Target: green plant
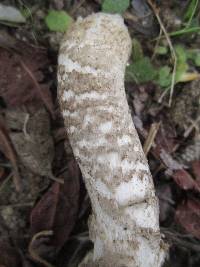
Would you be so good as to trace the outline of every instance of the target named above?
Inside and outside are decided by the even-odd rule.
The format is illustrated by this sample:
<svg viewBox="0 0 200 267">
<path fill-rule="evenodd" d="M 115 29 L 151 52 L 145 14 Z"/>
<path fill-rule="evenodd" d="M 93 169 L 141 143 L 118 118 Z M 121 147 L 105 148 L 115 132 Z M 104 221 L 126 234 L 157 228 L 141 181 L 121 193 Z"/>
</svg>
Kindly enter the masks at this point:
<svg viewBox="0 0 200 267">
<path fill-rule="evenodd" d="M 130 3 L 130 1 L 128 0 L 104 0 L 102 6 L 102 10 L 103 12 L 112 13 L 122 13 L 129 7 Z"/>
<path fill-rule="evenodd" d="M 73 21 L 72 17 L 68 15 L 65 11 L 49 10 L 48 14 L 45 18 L 45 22 L 48 28 L 52 31 L 65 32 L 69 26 L 72 22 Z"/>
<path fill-rule="evenodd" d="M 157 84 L 164 89 L 169 88 L 172 78 L 172 68 L 167 64 L 163 66 L 159 67 L 155 67 L 155 65 L 151 62 L 150 58 L 143 55 L 143 51 L 141 46 L 138 40 L 134 39 L 133 41 L 132 56 L 133 61 L 126 69 L 126 75 L 125 77 L 126 81 L 134 81 L 139 84 L 144 83 L 151 81 L 155 82 Z M 177 59 L 176 73 L 175 78 L 175 83 L 183 82 L 187 82 L 196 79 L 200 77 L 200 74 L 197 72 L 189 72 L 190 67 L 188 59 L 195 67 L 200 67 L 200 49 L 188 49 L 182 45 L 175 45 L 175 51 Z M 168 52 L 167 48 L 163 46 L 159 46 L 155 52 L 161 56 L 163 55 L 167 56 Z"/>
<path fill-rule="evenodd" d="M 173 37 L 185 34 L 199 33 L 200 31 L 199 21 L 195 16 L 198 10 L 199 2 L 199 0 L 191 0 L 185 13 L 184 18 L 183 28 L 179 30 L 169 33 L 170 34 L 168 35 Z"/>
<path fill-rule="evenodd" d="M 142 47 L 140 43 L 137 39 L 133 39 L 132 46 L 132 55 L 133 63 L 130 64 L 126 69 L 126 73 L 125 77 L 126 81 L 131 81 L 133 80 L 138 83 L 144 83 L 149 81 L 154 80 L 155 76 L 157 75 L 157 71 L 156 70 L 152 64 L 149 57 L 144 57 L 143 51 Z"/>
<path fill-rule="evenodd" d="M 191 0 L 186 11 L 184 16 L 184 20 L 187 21 L 186 26 L 187 27 L 189 27 L 192 23 L 192 21 L 196 13 L 198 7 L 199 1 L 200 0 Z"/>
<path fill-rule="evenodd" d="M 152 64 L 149 57 L 143 57 L 143 58 L 129 65 L 126 70 L 126 80 L 129 81 L 133 80 L 138 83 L 144 83 L 149 81 L 153 81 L 156 77 L 157 75 L 157 71 Z"/>
</svg>

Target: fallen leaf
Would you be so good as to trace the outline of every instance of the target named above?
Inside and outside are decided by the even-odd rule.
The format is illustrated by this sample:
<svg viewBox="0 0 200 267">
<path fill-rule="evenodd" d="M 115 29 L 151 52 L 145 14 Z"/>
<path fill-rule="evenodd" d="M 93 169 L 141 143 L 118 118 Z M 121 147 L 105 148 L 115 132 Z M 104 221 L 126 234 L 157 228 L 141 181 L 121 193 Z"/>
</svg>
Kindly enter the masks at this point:
<svg viewBox="0 0 200 267">
<path fill-rule="evenodd" d="M 143 34 L 148 35 L 155 34 L 155 26 L 154 15 L 151 9 L 146 0 L 132 0 L 131 3 L 133 10 L 130 11 L 137 17 L 138 17 L 137 23 L 134 24 L 135 28 L 140 32 Z"/>
<path fill-rule="evenodd" d="M 182 169 L 181 170 L 177 170 L 172 176 L 175 181 L 179 186 L 181 188 L 185 190 L 190 190 L 194 189 L 198 191 L 200 191 L 200 188 L 196 182 L 192 177 L 186 170 Z"/>
<path fill-rule="evenodd" d="M 167 167 L 168 167 L 170 171 L 178 170 L 182 170 L 184 166 L 182 165 L 174 159 L 172 157 L 168 152 L 163 149 L 162 148 L 159 155 L 161 159 L 166 166 Z"/>
<path fill-rule="evenodd" d="M 0 47 L 8 49 L 16 49 L 16 41 L 14 37 L 9 34 L 6 30 L 1 29 L 0 32 Z"/>
<path fill-rule="evenodd" d="M 56 247 L 57 251 L 61 248 L 66 241 L 74 226 L 76 219 L 78 211 L 79 203 L 79 189 L 80 191 L 79 178 L 80 172 L 78 166 L 74 160 L 68 163 L 68 171 L 66 171 L 64 175 L 65 179 L 64 185 L 55 182 L 52 186 L 43 196 L 32 211 L 31 216 L 31 231 L 33 235 L 34 235 L 45 230 L 53 230 L 53 235 L 50 244 Z"/>
<path fill-rule="evenodd" d="M 156 148 L 155 148 L 158 152 L 159 154 L 159 150 L 161 153 L 163 148 L 169 154 L 173 153 L 174 148 L 176 145 L 176 133 L 174 129 L 167 119 L 163 118 L 160 120 L 164 122 L 162 124 L 161 122 L 160 128 L 156 136 L 155 142 L 156 144 Z"/>
<path fill-rule="evenodd" d="M 12 180 L 12 174 L 6 176 L 4 181 L 1 185 L 0 200 L 0 216 L 4 219 L 6 227 L 9 231 L 10 235 L 14 236 L 17 239 L 22 241 L 19 242 L 27 242 L 27 236 L 30 235 L 28 224 L 29 220 L 30 214 L 34 206 L 36 201 L 40 198 L 43 191 L 48 188 L 50 183 L 50 179 L 35 175 L 25 168 L 20 164 L 21 182 L 21 189 L 20 193 L 16 191 L 15 187 Z M 0 237 L 1 239 L 1 232 Z"/>
<path fill-rule="evenodd" d="M 4 167 L 0 167 L 0 184 L 2 182 L 5 176 L 6 172 Z"/>
<path fill-rule="evenodd" d="M 5 124 L 1 117 L 0 120 L 0 148 L 1 150 L 4 154 L 10 161 L 13 167 L 14 175 L 14 180 L 15 186 L 17 191 L 20 191 L 21 187 L 21 181 L 19 172 L 18 167 L 16 155 L 14 148 L 10 139 L 8 130 L 5 125 Z"/>
<path fill-rule="evenodd" d="M 200 160 L 198 161 L 193 161 L 192 164 L 192 168 L 194 175 L 196 179 L 196 181 L 200 186 Z"/>
<path fill-rule="evenodd" d="M 169 185 L 170 184 L 165 184 L 158 186 L 156 189 L 156 193 L 159 199 L 159 203 L 160 211 L 159 218 L 161 222 L 164 222 L 173 212 L 173 206 L 174 202 L 173 200 L 172 191 Z"/>
<path fill-rule="evenodd" d="M 20 54 L 14 53 L 0 47 L 0 59 L 1 63 L 0 70 L 0 94 L 3 99 L 8 107 L 19 107 L 24 104 L 28 104 L 32 103 L 36 106 L 41 106 L 43 103 L 53 116 L 53 106 L 51 94 L 49 90 L 49 85 L 43 82 L 44 80 L 44 75 L 41 69 L 47 69 L 48 65 L 48 59 L 47 55 L 46 50 L 32 47 L 21 42 L 16 44 L 17 49 L 22 53 Z"/>
<path fill-rule="evenodd" d="M 6 223 L 0 214 L 0 266 L 9 267 L 21 267 L 21 258 L 16 248 L 11 244 L 11 240 L 10 233 L 7 228 L 6 225 Z"/>
<path fill-rule="evenodd" d="M 5 243 L 0 240 L 0 249 L 1 253 L 0 260 L 0 266 L 9 267 L 21 267 L 21 263 L 20 256 L 17 250 L 8 243 L 10 242 Z"/>
<path fill-rule="evenodd" d="M 191 199 L 187 201 L 187 202 L 180 205 L 178 207 L 176 211 L 176 215 L 175 217 L 177 221 L 187 232 L 200 239 L 200 201 L 196 199 L 192 200 Z"/>
<path fill-rule="evenodd" d="M 21 161 L 27 169 L 34 173 L 38 175 L 53 177 L 51 165 L 54 157 L 54 145 L 52 137 L 50 133 L 50 120 L 48 112 L 42 107 L 39 108 L 33 108 L 32 112 L 29 113 L 25 111 L 15 109 L 11 110 L 7 109 L 6 112 L 6 119 L 8 127 L 14 131 L 10 131 L 10 137 L 17 153 Z"/>
<path fill-rule="evenodd" d="M 15 7 L 6 5 L 0 4 L 0 21 L 5 21 L 19 23 L 25 23 L 26 21 L 25 17 L 23 16 L 22 15 L 20 11 L 16 8 Z"/>
</svg>

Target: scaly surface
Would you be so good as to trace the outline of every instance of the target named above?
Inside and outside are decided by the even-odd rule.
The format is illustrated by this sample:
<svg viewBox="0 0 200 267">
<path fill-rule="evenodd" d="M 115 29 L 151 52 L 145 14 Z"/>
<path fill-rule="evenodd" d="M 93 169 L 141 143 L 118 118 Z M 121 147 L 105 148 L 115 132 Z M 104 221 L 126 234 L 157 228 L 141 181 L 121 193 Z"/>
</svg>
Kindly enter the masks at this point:
<svg viewBox="0 0 200 267">
<path fill-rule="evenodd" d="M 67 133 L 75 156 L 80 166 L 91 201 L 93 212 L 90 222 L 90 236 L 94 243 L 94 253 L 82 262 L 81 266 L 118 267 L 158 267 L 162 264 L 165 252 L 160 235 L 158 213 L 158 202 L 154 190 L 151 174 L 129 111 L 124 88 L 124 72 L 131 50 L 131 40 L 126 27 L 120 15 L 113 15 L 98 13 L 77 21 L 65 35 L 61 44 L 58 62 L 59 66 L 58 71 L 59 98 L 61 109 L 64 119 Z"/>
</svg>

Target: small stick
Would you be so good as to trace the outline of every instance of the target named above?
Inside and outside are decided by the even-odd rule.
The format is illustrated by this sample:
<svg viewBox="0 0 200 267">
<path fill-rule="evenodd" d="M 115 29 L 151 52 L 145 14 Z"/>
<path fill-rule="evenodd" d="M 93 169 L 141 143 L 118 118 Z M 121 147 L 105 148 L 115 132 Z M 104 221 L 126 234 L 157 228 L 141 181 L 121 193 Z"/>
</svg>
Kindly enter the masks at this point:
<svg viewBox="0 0 200 267">
<path fill-rule="evenodd" d="M 158 123 L 152 123 L 150 130 L 144 145 L 143 148 L 144 153 L 147 157 L 147 155 L 152 146 L 154 146 L 154 141 L 158 131 L 161 123 L 160 122 Z"/>
<path fill-rule="evenodd" d="M 194 128 L 198 130 L 196 131 L 199 131 L 199 128 L 197 124 L 200 122 L 200 116 L 194 121 L 190 119 L 188 120 L 191 122 L 191 126 L 185 131 L 184 136 L 186 138 L 187 138 Z"/>
<path fill-rule="evenodd" d="M 34 235 L 29 245 L 28 250 L 30 255 L 34 260 L 43 265 L 47 267 L 54 267 L 53 265 L 48 262 L 39 255 L 38 254 L 33 248 L 33 243 L 34 245 L 35 240 L 41 237 L 51 236 L 53 235 L 53 231 L 51 230 L 45 230 L 43 231 L 42 231 Z"/>
<path fill-rule="evenodd" d="M 169 107 L 171 106 L 173 94 L 174 90 L 176 74 L 177 63 L 177 59 L 175 51 L 172 44 L 171 40 L 159 15 L 159 12 L 157 7 L 153 4 L 151 0 L 148 0 L 149 5 L 151 6 L 157 19 L 164 34 L 169 46 L 173 60 L 174 60 L 174 64 L 173 68 L 171 84 L 170 89 Z"/>
</svg>

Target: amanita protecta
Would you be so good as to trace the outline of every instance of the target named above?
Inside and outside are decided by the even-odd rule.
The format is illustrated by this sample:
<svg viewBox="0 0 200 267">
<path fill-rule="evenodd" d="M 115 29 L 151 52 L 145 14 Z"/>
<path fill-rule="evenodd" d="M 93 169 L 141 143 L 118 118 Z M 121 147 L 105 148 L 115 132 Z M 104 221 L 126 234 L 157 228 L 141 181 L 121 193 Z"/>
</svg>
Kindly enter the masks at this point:
<svg viewBox="0 0 200 267">
<path fill-rule="evenodd" d="M 154 187 L 148 164 L 143 152 L 137 133 L 133 124 L 126 98 L 124 86 L 124 77 L 125 69 L 131 50 L 131 39 L 121 16 L 101 13 L 89 15 L 84 19 L 78 19 L 65 34 L 61 44 L 58 62 L 58 91 L 60 104 L 68 137 L 76 159 L 81 169 L 92 205 L 93 212 L 89 224 L 90 237 L 94 244 L 94 252 L 83 261 L 79 266 L 122 267 L 160 267 L 165 255 L 165 251 L 159 229 L 159 212 L 158 201 L 155 195 Z"/>
</svg>

